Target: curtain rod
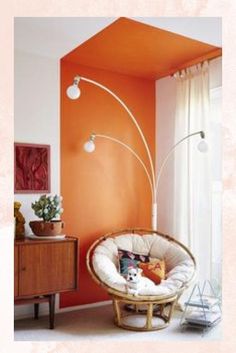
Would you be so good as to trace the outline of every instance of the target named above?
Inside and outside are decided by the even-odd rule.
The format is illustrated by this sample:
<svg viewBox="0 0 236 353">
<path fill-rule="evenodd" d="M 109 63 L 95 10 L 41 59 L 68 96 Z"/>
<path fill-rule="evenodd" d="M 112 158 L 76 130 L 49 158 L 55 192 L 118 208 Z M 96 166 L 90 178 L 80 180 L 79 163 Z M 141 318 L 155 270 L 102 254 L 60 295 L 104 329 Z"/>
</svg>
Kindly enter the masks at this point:
<svg viewBox="0 0 236 353">
<path fill-rule="evenodd" d="M 206 54 L 202 56 L 189 61 L 180 66 L 170 70 L 165 76 L 172 76 L 177 72 L 202 62 L 207 61 L 205 60 L 210 61 L 217 58 L 222 56 L 222 48 L 217 48 L 217 49 Z"/>
</svg>

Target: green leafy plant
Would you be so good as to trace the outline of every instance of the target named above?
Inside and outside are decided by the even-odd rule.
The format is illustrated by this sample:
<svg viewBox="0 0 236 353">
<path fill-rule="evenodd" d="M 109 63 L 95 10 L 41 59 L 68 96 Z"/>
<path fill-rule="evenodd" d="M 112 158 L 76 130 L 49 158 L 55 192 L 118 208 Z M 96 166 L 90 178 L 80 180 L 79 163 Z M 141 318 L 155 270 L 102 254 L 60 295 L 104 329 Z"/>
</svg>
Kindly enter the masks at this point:
<svg viewBox="0 0 236 353">
<path fill-rule="evenodd" d="M 61 207 L 62 197 L 57 195 L 53 196 L 42 195 L 39 199 L 39 200 L 31 204 L 32 209 L 33 209 L 36 216 L 43 219 L 45 221 L 50 221 L 53 219 L 58 217 L 63 212 L 63 208 Z"/>
</svg>

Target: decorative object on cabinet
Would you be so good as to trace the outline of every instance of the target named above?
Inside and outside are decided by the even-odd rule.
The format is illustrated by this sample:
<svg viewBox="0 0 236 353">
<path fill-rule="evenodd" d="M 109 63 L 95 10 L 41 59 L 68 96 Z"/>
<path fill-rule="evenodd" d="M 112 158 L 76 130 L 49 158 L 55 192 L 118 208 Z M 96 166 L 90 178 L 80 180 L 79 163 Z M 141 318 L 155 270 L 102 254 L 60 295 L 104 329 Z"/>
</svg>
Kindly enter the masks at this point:
<svg viewBox="0 0 236 353">
<path fill-rule="evenodd" d="M 62 197 L 57 195 L 53 196 L 42 195 L 38 200 L 31 204 L 32 208 L 36 216 L 43 219 L 43 221 L 31 221 L 29 224 L 34 234 L 38 236 L 55 236 L 60 235 L 64 227 L 64 222 L 59 219 L 54 219 L 61 215 L 64 209 L 61 207 Z"/>
<path fill-rule="evenodd" d="M 142 229 L 130 229 L 108 234 L 95 241 L 90 247 L 87 253 L 87 267 L 92 277 L 97 284 L 104 287 L 111 296 L 113 300 L 115 315 L 115 323 L 118 327 L 138 331 L 145 331 L 158 330 L 167 327 L 171 319 L 175 304 L 182 293 L 190 284 L 195 277 L 196 269 L 195 259 L 189 250 L 182 244 L 168 235 L 163 234 L 157 231 Z M 119 271 L 118 249 L 128 250 L 132 249 L 133 252 L 154 258 L 163 259 L 166 265 L 166 279 L 158 285 L 143 289 L 136 295 L 128 294 L 126 281 Z M 122 311 L 120 304 L 131 305 L 135 307 L 136 311 L 131 311 L 128 315 Z M 146 310 L 143 310 L 143 306 L 146 306 Z M 135 319 L 139 320 L 138 325 Z"/>
<path fill-rule="evenodd" d="M 25 219 L 22 214 L 20 210 L 21 204 L 20 202 L 16 201 L 14 203 L 14 209 L 15 227 L 15 239 L 23 239 L 25 235 L 25 228 L 24 223 L 25 225 Z"/>
<path fill-rule="evenodd" d="M 85 144 L 84 147 L 85 151 L 90 153 L 95 150 L 95 144 L 94 142 L 95 138 L 100 138 L 107 139 L 113 142 L 117 143 L 129 151 L 139 162 L 144 170 L 149 182 L 152 196 L 152 216 L 151 220 L 153 229 L 157 231 L 157 198 L 159 182 L 163 170 L 169 158 L 174 152 L 176 147 L 184 141 L 195 135 L 200 135 L 201 140 L 198 146 L 199 151 L 206 152 L 207 148 L 207 145 L 205 141 L 205 134 L 203 131 L 199 131 L 191 133 L 179 140 L 169 151 L 160 166 L 159 172 L 157 176 L 155 176 L 154 166 L 149 146 L 142 130 L 136 119 L 130 110 L 127 106 L 115 93 L 105 86 L 98 82 L 78 75 L 74 77 L 73 84 L 67 88 L 66 92 L 68 97 L 73 100 L 80 98 L 80 90 L 78 86 L 81 80 L 85 81 L 98 87 L 110 94 L 114 99 L 118 101 L 128 114 L 138 131 L 146 151 L 148 159 L 148 167 L 145 163 L 141 157 L 136 153 L 134 149 L 125 143 L 113 137 L 107 135 L 101 134 L 97 134 L 93 133 Z"/>
<path fill-rule="evenodd" d="M 64 222 L 60 220 L 55 220 L 53 221 L 48 222 L 40 221 L 30 221 L 29 223 L 30 227 L 35 235 L 39 237 L 42 236 L 50 236 L 50 237 L 54 236 L 61 235 L 62 231 L 64 227 Z"/>
<path fill-rule="evenodd" d="M 185 303 L 185 309 L 182 315 L 181 319 L 180 324 L 182 328 L 193 327 L 201 329 L 204 335 L 209 329 L 213 327 L 221 321 L 222 314 L 221 309 L 221 301 L 220 297 L 216 295 L 212 285 L 209 280 L 205 280 L 201 289 L 200 283 L 196 283 L 188 299 Z"/>
<path fill-rule="evenodd" d="M 29 234 L 28 233 L 27 238 L 35 240 L 43 240 L 43 239 L 47 240 L 51 239 L 56 240 L 61 240 L 65 238 L 66 236 L 65 234 L 49 236 L 48 235 L 46 236 L 38 236 L 33 234 Z"/>
<path fill-rule="evenodd" d="M 78 259 L 79 255 L 78 238 L 67 237 L 62 240 L 31 240 L 27 239 L 20 241 L 15 241 L 14 250 L 14 299 L 15 305 L 35 303 L 35 317 L 37 320 L 38 316 L 39 303 L 48 301 L 50 314 L 50 329 L 54 328 L 54 320 L 55 294 L 57 293 L 78 290 Z"/>
<path fill-rule="evenodd" d="M 15 166 L 14 185 L 15 193 L 50 193 L 50 146 L 48 145 L 35 144 L 23 143 L 14 143 L 14 162 Z"/>
</svg>

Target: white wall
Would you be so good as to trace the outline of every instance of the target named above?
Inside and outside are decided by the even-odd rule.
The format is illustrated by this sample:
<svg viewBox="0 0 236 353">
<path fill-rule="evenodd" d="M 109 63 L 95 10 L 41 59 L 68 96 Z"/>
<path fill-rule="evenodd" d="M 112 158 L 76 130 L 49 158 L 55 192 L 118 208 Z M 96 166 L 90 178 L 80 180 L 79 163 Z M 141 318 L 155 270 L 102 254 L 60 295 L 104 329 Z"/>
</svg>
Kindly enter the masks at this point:
<svg viewBox="0 0 236 353">
<path fill-rule="evenodd" d="M 176 83 L 173 77 L 169 76 L 156 81 L 156 161 L 156 170 L 158 171 L 160 165 L 167 153 L 174 143 L 175 115 L 176 93 Z M 158 229 L 169 234 L 173 234 L 173 183 L 174 179 L 173 176 L 174 156 L 169 161 L 162 175 L 159 186 L 158 193 Z M 222 58 L 218 58 L 210 61 L 210 89 L 213 89 L 222 85 L 222 73 L 221 69 L 222 63 Z"/>
<path fill-rule="evenodd" d="M 14 138 L 15 142 L 21 142 L 47 144 L 51 145 L 51 193 L 60 193 L 60 155 L 59 150 L 60 136 L 59 97 L 59 62 L 55 59 L 45 57 L 16 50 L 15 53 L 15 95 L 14 99 L 15 103 L 14 110 Z M 14 199 L 22 202 L 22 212 L 26 219 L 26 233 L 31 232 L 27 222 L 33 219 L 37 219 L 31 209 L 31 202 L 38 198 L 40 194 L 16 194 Z"/>
<path fill-rule="evenodd" d="M 175 121 L 175 113 L 176 91 L 176 81 L 171 77 L 169 76 L 156 81 L 156 169 L 158 174 L 160 165 L 164 159 L 169 150 L 174 145 Z M 167 163 L 160 180 L 157 192 L 158 216 L 158 230 L 172 234 L 173 222 L 173 184 L 174 178 L 173 159 L 170 159 Z"/>
<path fill-rule="evenodd" d="M 51 193 L 60 193 L 60 141 L 59 90 L 60 86 L 59 73 L 59 61 L 55 59 L 45 57 L 16 50 L 14 60 L 15 64 L 14 71 L 15 80 L 14 115 L 14 141 L 19 142 L 49 144 L 51 147 Z M 15 194 L 15 200 L 22 202 L 22 212 L 26 220 L 26 233 L 31 232 L 28 224 L 30 220 L 37 219 L 31 208 L 31 202 L 38 198 L 40 194 Z M 15 317 L 24 317 L 32 314 L 33 305 L 28 306 L 15 306 Z M 47 310 L 46 306 L 42 305 L 42 311 Z"/>
</svg>

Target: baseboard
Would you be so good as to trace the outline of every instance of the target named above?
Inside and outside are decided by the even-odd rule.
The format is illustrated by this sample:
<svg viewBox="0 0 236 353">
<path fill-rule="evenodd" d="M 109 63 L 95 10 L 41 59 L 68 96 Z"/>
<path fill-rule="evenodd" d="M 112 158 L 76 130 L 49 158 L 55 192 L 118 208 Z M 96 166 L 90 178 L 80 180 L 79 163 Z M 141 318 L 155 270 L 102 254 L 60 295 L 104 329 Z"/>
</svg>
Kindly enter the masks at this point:
<svg viewBox="0 0 236 353">
<path fill-rule="evenodd" d="M 108 301 L 97 302 L 88 304 L 84 304 L 76 306 L 67 307 L 63 308 L 58 308 L 58 311 L 55 312 L 60 313 L 73 311 L 86 309 L 98 307 L 112 304 L 112 301 L 110 300 L 106 300 Z"/>
<path fill-rule="evenodd" d="M 59 295 L 56 295 L 55 312 L 56 314 L 59 313 L 69 312 L 81 310 L 94 308 L 112 304 L 112 300 L 107 300 L 105 301 L 79 305 L 62 308 L 59 308 Z M 30 305 L 15 306 L 14 317 L 15 320 L 25 319 L 28 318 L 32 318 L 34 314 L 34 307 L 32 304 Z M 49 314 L 48 304 L 44 303 L 40 305 L 40 309 L 39 314 L 41 316 L 45 316 Z M 177 302 L 175 306 L 175 309 L 181 312 L 183 312 L 184 308 L 182 304 L 178 302 Z"/>
<path fill-rule="evenodd" d="M 67 307 L 63 308 L 59 308 L 59 295 L 56 295 L 55 309 L 55 313 L 61 313 L 74 311 L 92 308 L 108 305 L 109 305 L 113 302 L 110 300 L 80 305 Z M 14 319 L 17 320 L 29 318 L 32 318 L 34 315 L 34 307 L 31 303 L 31 305 L 21 305 L 15 306 L 14 315 Z M 42 316 L 48 315 L 49 311 L 48 306 L 49 305 L 45 303 L 41 303 L 39 311 L 39 315 Z"/>
</svg>

